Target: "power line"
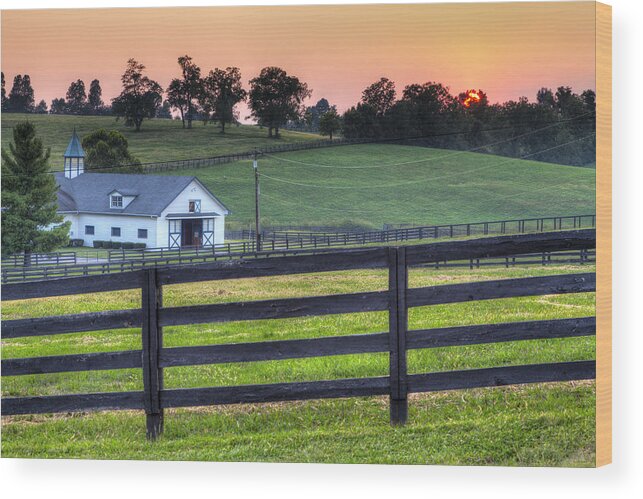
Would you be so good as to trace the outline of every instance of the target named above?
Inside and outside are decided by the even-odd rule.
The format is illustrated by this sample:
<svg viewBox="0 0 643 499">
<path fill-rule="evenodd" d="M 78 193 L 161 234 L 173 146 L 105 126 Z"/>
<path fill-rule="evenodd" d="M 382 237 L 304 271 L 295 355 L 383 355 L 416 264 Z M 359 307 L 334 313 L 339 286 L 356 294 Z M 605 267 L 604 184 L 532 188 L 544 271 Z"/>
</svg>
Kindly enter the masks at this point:
<svg viewBox="0 0 643 499">
<path fill-rule="evenodd" d="M 510 158 L 504 161 L 496 163 L 486 166 L 465 171 L 412 181 L 396 183 L 365 186 L 333 186 L 301 183 L 267 175 L 262 173 L 258 175 L 275 181 L 298 186 L 339 190 L 360 189 L 383 188 L 415 184 L 428 181 L 437 180 L 473 173 L 491 168 L 514 161 L 524 159 L 557 149 L 586 139 L 596 135 L 593 133 L 581 138 L 570 141 L 545 149 L 515 158 Z"/>
<path fill-rule="evenodd" d="M 391 167 L 428 162 L 451 157 L 483 149 L 519 139 L 554 127 L 580 118 L 586 115 L 595 113 L 585 113 L 574 118 L 558 121 L 547 126 L 505 139 L 484 145 L 435 157 L 396 163 L 370 165 L 342 166 L 303 162 L 266 153 L 262 154 L 278 161 L 291 163 L 318 168 L 345 169 L 365 169 Z M 481 130 L 481 132 L 485 132 L 503 129 L 514 129 L 514 126 L 495 129 L 491 129 Z M 437 137 L 439 135 L 422 137 L 423 138 Z M 456 132 L 455 134 L 462 134 L 471 132 Z M 410 140 L 408 139 L 390 139 L 393 140 Z M 447 136 L 453 134 L 443 134 Z"/>
<path fill-rule="evenodd" d="M 509 141 L 515 140 L 549 128 L 573 121 L 590 118 L 596 112 L 587 112 L 568 119 L 556 121 L 545 127 L 500 141 L 453 153 L 452 155 L 456 155 L 477 150 L 483 149 Z M 396 164 L 365 166 L 357 166 L 345 167 L 330 165 L 307 163 L 275 156 L 271 154 L 257 150 L 258 155 L 274 158 L 281 161 L 285 161 L 314 167 L 323 168 L 355 169 L 360 168 L 395 166 L 436 160 L 441 158 L 432 158 Z M 445 136 L 462 135 L 470 133 L 472 131 L 454 131 L 420 136 L 408 137 L 380 138 L 367 143 L 379 143 L 420 140 L 431 138 L 437 138 Z M 143 167 L 143 171 L 134 173 L 146 174 L 145 167 L 149 165 L 154 165 L 158 163 L 144 163 L 140 164 L 130 164 L 115 166 L 95 166 L 86 171 L 93 172 L 103 170 L 109 170 L 119 173 L 119 170 L 135 167 Z M 495 131 L 514 129 L 519 126 L 531 125 L 533 121 L 525 121 L 515 123 L 509 126 L 491 128 L 480 130 L 480 133 Z M 175 161 L 201 161 L 216 158 L 215 156 L 210 158 L 191 158 Z M 50 170 L 48 174 L 64 173 L 64 170 Z M 10 174 L 6 176 L 15 176 Z M 248 155 L 253 154 L 249 152 Z"/>
</svg>

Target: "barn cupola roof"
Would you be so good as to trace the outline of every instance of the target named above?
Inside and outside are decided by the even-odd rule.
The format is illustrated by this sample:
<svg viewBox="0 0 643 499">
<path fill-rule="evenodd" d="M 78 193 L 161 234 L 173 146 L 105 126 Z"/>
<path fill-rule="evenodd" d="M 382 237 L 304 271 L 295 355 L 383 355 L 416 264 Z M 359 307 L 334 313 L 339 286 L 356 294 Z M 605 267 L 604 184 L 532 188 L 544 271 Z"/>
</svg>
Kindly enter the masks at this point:
<svg viewBox="0 0 643 499">
<path fill-rule="evenodd" d="M 64 154 L 64 158 L 85 158 L 85 153 L 83 149 L 79 138 L 76 132 L 76 129 L 74 128 L 72 137 L 70 141 Z"/>
<path fill-rule="evenodd" d="M 64 154 L 64 169 L 65 177 L 72 179 L 84 173 L 84 160 L 85 154 L 75 128 L 71 139 Z"/>
</svg>

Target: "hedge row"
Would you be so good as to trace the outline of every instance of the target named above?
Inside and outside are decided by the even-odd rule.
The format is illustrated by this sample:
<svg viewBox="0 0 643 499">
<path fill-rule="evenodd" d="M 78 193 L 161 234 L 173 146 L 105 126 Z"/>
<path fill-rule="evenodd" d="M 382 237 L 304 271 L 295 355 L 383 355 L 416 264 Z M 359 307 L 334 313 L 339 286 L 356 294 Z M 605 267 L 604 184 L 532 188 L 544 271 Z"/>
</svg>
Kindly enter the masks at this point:
<svg viewBox="0 0 643 499">
<path fill-rule="evenodd" d="M 80 247 L 84 246 L 84 240 L 82 239 L 70 239 L 68 245 L 67 243 L 67 247 Z"/>
<path fill-rule="evenodd" d="M 146 243 L 123 242 L 113 241 L 109 241 L 93 240 L 93 248 L 116 249 L 142 249 L 146 248 Z"/>
</svg>

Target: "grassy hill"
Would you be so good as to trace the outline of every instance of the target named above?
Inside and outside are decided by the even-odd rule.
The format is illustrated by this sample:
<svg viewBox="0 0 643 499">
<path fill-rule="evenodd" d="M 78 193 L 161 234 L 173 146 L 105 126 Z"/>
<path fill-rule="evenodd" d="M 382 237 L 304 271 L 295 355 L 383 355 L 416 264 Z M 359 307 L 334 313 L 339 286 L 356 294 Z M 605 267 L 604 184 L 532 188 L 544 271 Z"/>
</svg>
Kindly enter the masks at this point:
<svg viewBox="0 0 643 499">
<path fill-rule="evenodd" d="M 261 158 L 259 162 L 261 176 L 262 216 L 264 223 L 283 224 L 312 224 L 333 225 L 349 221 L 371 227 L 380 227 L 384 223 L 405 223 L 424 224 L 455 223 L 546 216 L 556 216 L 595 213 L 595 170 L 481 154 L 385 144 L 369 144 L 293 152 Z M 175 171 L 167 174 L 198 176 L 231 210 L 230 226 L 249 224 L 254 218 L 254 179 L 251 162 L 245 161 L 211 168 Z"/>
<path fill-rule="evenodd" d="M 142 162 L 148 162 L 207 157 L 251 150 L 255 147 L 270 145 L 320 139 L 318 135 L 297 132 L 283 131 L 282 138 L 277 141 L 267 138 L 267 130 L 256 126 L 244 125 L 227 127 L 225 135 L 219 134 L 219 128 L 211 123 L 204 127 L 203 122 L 193 122 L 193 130 L 183 129 L 180 121 L 175 120 L 157 119 L 144 122 L 142 129 L 137 134 L 132 127 L 126 127 L 122 120 L 118 121 L 112 117 L 17 114 L 3 113 L 1 122 L 2 128 L 2 147 L 6 147 L 12 137 L 11 130 L 16 123 L 26 120 L 33 122 L 37 128 L 37 132 L 47 147 L 51 147 L 51 161 L 52 169 L 62 169 L 62 156 L 75 126 L 80 137 L 98 128 L 117 129 L 127 137 L 131 153 Z"/>
</svg>

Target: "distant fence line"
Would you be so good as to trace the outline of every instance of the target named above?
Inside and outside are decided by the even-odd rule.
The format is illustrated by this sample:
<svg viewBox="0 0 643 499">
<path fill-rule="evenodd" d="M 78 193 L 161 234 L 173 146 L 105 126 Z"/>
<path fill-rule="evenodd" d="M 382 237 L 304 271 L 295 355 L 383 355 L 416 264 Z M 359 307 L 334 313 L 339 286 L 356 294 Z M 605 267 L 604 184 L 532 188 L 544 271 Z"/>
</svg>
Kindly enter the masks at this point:
<svg viewBox="0 0 643 499">
<path fill-rule="evenodd" d="M 140 268 L 155 267 L 213 261 L 224 259 L 280 256 L 302 253 L 316 253 L 338 247 L 347 247 L 462 236 L 540 232 L 573 228 L 592 228 L 595 224 L 595 215 L 542 218 L 407 228 L 357 233 L 348 232 L 338 233 L 273 233 L 271 238 L 263 240 L 260 248 L 256 247 L 255 239 L 205 247 L 166 249 L 124 249 L 108 251 L 104 261 L 84 264 L 75 262 L 56 263 L 52 260 L 40 259 L 43 264 L 33 264 L 27 267 L 20 265 L 22 256 L 16 254 L 12 264 L 2 266 L 2 283 L 36 279 L 45 280 L 80 275 L 105 274 L 117 272 L 131 271 Z M 562 263 L 559 258 L 551 259 L 551 255 L 539 255 L 536 259 L 531 255 L 514 261 L 513 264 Z M 581 255 L 568 262 L 589 263 L 593 255 Z M 442 266 L 467 266 L 466 262 L 459 264 L 444 262 Z M 486 262 L 493 265 L 502 265 L 502 262 Z M 473 262 L 468 263 L 473 268 Z"/>
<path fill-rule="evenodd" d="M 203 249 L 164 251 L 162 255 L 143 254 L 143 258 L 134 258 L 126 254 L 117 260 L 112 254 L 107 262 L 69 265 L 3 268 L 1 276 L 3 284 L 34 281 L 45 281 L 72 277 L 120 273 L 152 268 L 165 268 L 220 261 L 241 260 L 247 261 L 257 259 L 304 255 L 322 255 L 335 251 L 351 252 L 357 248 L 278 249 L 256 252 L 252 243 L 247 243 L 247 252 L 221 251 L 214 249 Z M 442 268 L 467 267 L 471 269 L 487 266 L 503 267 L 507 268 L 518 265 L 586 264 L 595 262 L 595 250 L 579 250 L 578 251 L 548 252 L 516 255 L 511 258 L 483 258 L 464 260 L 436 260 L 432 265 L 435 269 Z"/>
<path fill-rule="evenodd" d="M 238 161 L 254 159 L 255 154 L 288 152 L 346 145 L 354 145 L 372 142 L 372 139 L 350 139 L 338 138 L 331 140 L 323 139 L 284 144 L 277 144 L 273 146 L 264 147 L 254 150 L 210 157 L 147 163 L 141 165 L 145 173 L 185 169 L 201 168 L 230 163 Z"/>
<path fill-rule="evenodd" d="M 141 349 L 115 352 L 98 352 L 41 357 L 2 359 L 2 376 L 10 376 L 120 369 L 141 369 L 143 390 L 8 397 L 2 397 L 2 415 L 79 412 L 101 410 L 141 410 L 146 416 L 147 437 L 154 441 L 163 431 L 164 408 L 386 395 L 389 399 L 391 425 L 405 424 L 408 417 L 408 394 L 531 383 L 595 379 L 595 359 L 435 372 L 409 373 L 407 367 L 408 350 L 595 335 L 595 316 L 424 329 L 411 329 L 408 319 L 409 309 L 423 306 L 508 298 L 595 292 L 597 281 L 593 272 L 416 287 L 409 287 L 409 272 L 414 267 L 451 259 L 512 258 L 520 254 L 586 251 L 595 248 L 595 230 L 582 230 L 553 233 L 495 237 L 472 241 L 453 241 L 413 246 L 365 248 L 315 255 L 301 255 L 270 260 L 240 260 L 172 268 L 139 270 L 118 275 L 79 277 L 60 281 L 15 283 L 3 287 L 2 300 L 54 297 L 130 289 L 142 291 L 141 308 L 2 321 L 4 339 L 126 328 L 141 328 Z M 388 353 L 389 365 L 387 376 L 254 385 L 166 388 L 163 382 L 163 370 L 172 367 L 379 353 Z M 172 307 L 162 304 L 163 286 L 207 281 L 341 271 L 356 269 L 386 269 L 389 289 L 354 293 Z M 360 313 L 383 312 L 388 314 L 388 328 L 382 332 L 252 343 L 167 347 L 163 345 L 163 327 Z"/>
<path fill-rule="evenodd" d="M 585 228 L 595 228 L 595 214 L 551 217 L 541 217 L 454 224 L 446 224 L 421 226 L 406 224 L 385 224 L 382 230 L 361 231 L 356 229 L 345 229 L 328 226 L 298 226 L 294 225 L 269 227 L 261 232 L 261 236 L 264 241 L 277 240 L 294 240 L 318 241 L 321 245 L 324 240 L 342 243 L 347 240 L 355 241 L 380 242 L 445 237 L 457 237 L 475 235 L 506 234 Z M 226 239 L 246 239 L 251 240 L 256 238 L 256 232 L 252 229 L 226 231 Z"/>
</svg>

